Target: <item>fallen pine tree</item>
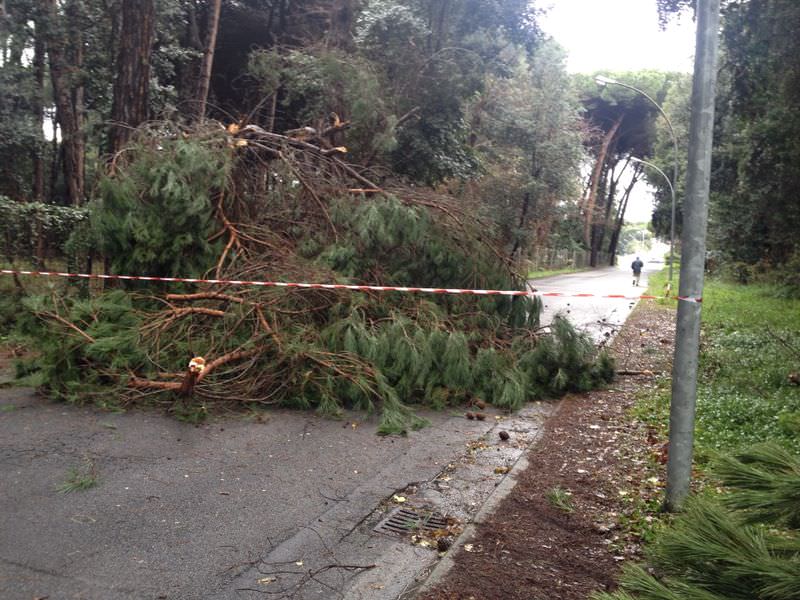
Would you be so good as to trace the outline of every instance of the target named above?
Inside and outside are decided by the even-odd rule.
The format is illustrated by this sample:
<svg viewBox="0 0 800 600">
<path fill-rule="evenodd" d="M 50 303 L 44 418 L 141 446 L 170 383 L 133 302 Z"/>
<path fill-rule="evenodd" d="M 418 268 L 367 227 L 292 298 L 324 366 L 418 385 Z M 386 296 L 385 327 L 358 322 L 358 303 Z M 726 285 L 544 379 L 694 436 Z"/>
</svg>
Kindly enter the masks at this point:
<svg viewBox="0 0 800 600">
<path fill-rule="evenodd" d="M 611 361 L 562 319 L 546 335 L 538 326 L 541 301 L 532 297 L 420 296 L 400 293 L 135 282 L 95 292 L 90 296 L 56 294 L 26 298 L 21 328 L 40 352 L 32 368 L 41 370 L 48 394 L 72 401 L 162 402 L 178 413 L 201 417 L 212 403 L 296 406 L 335 415 L 345 407 L 381 411 L 381 433 L 398 433 L 423 424 L 410 407 L 417 404 L 440 408 L 479 398 L 503 408 L 517 409 L 529 400 L 589 389 L 612 379 Z M 430 190 L 389 183 L 379 174 L 366 172 L 342 160 L 344 150 L 255 128 L 208 123 L 190 131 L 165 122 L 140 130 L 133 145 L 115 157 L 91 208 L 91 247 L 105 258 L 112 273 L 246 280 L 508 289 L 526 289 L 493 237 L 493 222 L 480 208 Z M 202 357 L 204 364 L 192 371 L 186 367 L 192 357 Z"/>
</svg>

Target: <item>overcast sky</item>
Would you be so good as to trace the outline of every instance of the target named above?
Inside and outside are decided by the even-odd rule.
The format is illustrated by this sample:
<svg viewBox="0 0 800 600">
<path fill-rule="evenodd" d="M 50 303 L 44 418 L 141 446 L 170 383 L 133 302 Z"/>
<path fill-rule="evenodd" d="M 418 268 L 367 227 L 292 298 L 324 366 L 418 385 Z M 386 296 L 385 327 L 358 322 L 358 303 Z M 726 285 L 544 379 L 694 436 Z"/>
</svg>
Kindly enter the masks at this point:
<svg viewBox="0 0 800 600">
<path fill-rule="evenodd" d="M 655 0 L 539 0 L 537 6 L 550 10 L 539 21 L 542 28 L 565 48 L 568 54 L 567 69 L 574 73 L 615 72 L 647 69 L 689 72 L 693 71 L 693 62 L 695 26 L 690 15 L 684 15 L 676 22 L 671 22 L 664 32 L 659 29 Z M 643 182 L 636 186 L 627 210 L 626 222 L 650 221 L 652 209 L 652 192 Z"/>
<path fill-rule="evenodd" d="M 541 28 L 558 41 L 568 51 L 568 71 L 573 72 L 618 71 L 648 69 L 691 72 L 694 47 L 694 37 L 695 27 L 689 15 L 684 15 L 676 22 L 670 23 L 665 32 L 659 29 L 655 0 L 539 0 L 536 5 L 548 11 L 540 21 Z"/>
</svg>

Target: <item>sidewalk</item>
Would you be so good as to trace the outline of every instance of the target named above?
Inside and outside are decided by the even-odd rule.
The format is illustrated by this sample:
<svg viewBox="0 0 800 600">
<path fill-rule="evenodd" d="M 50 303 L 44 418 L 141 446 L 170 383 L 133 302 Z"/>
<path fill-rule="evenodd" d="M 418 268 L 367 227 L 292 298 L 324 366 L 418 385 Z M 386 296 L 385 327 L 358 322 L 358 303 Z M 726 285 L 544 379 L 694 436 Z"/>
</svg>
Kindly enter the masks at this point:
<svg viewBox="0 0 800 600">
<path fill-rule="evenodd" d="M 613 589 L 621 565 L 640 556 L 640 538 L 635 534 L 622 532 L 618 523 L 650 519 L 647 510 L 657 510 L 662 494 L 665 467 L 661 463 L 664 440 L 654 431 L 627 414 L 642 387 L 654 387 L 657 374 L 669 375 L 674 329 L 674 311 L 643 302 L 630 317 L 612 346 L 619 370 L 638 374 L 619 376 L 610 389 L 564 399 L 557 414 L 547 420 L 544 433 L 527 456 L 528 467 L 517 474 L 515 488 L 490 515 L 478 521 L 472 534 L 461 537 L 414 597 L 420 600 L 586 600 L 592 591 Z"/>
</svg>

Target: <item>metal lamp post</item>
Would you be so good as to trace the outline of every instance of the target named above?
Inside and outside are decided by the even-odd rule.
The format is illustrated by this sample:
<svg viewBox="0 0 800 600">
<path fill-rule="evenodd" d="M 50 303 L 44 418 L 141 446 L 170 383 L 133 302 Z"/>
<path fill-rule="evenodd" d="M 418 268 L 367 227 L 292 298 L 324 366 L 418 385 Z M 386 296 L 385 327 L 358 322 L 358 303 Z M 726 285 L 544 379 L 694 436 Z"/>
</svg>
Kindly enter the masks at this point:
<svg viewBox="0 0 800 600">
<path fill-rule="evenodd" d="M 676 213 L 676 209 L 674 185 L 677 185 L 678 169 L 678 147 L 677 138 L 670 120 L 665 112 L 659 104 L 650 96 L 642 90 L 633 86 L 602 75 L 597 75 L 594 80 L 599 86 L 616 85 L 629 89 L 638 93 L 645 97 L 655 106 L 666 121 L 672 138 L 674 149 L 674 153 L 673 176 L 672 181 L 659 169 L 650 163 L 646 163 L 655 168 L 666 178 L 672 193 L 671 220 L 670 241 L 669 278 L 670 289 L 673 281 L 674 243 Z"/>
<path fill-rule="evenodd" d="M 676 199 L 674 187 L 668 176 L 656 165 L 647 161 L 631 156 L 630 160 L 644 165 L 650 167 L 655 170 L 660 174 L 661 174 L 666 181 L 670 190 L 673 212 L 673 219 L 674 217 L 674 211 Z M 672 279 L 672 247 L 671 245 L 670 266 L 669 268 L 670 284 Z M 673 222 L 673 233 L 674 231 L 674 220 Z"/>
</svg>

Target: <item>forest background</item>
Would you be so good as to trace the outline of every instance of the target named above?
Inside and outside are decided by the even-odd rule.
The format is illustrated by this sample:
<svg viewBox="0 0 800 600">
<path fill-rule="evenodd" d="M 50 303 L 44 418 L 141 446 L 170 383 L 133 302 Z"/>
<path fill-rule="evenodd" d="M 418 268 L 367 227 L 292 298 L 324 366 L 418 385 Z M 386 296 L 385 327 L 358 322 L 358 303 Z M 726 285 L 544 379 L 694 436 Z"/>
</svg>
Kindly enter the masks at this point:
<svg viewBox="0 0 800 600">
<path fill-rule="evenodd" d="M 0 193 L 4 258 L 44 267 L 49 259 L 64 260 L 74 269 L 150 275 L 241 275 L 241 261 L 286 247 L 294 260 L 276 257 L 245 270 L 266 279 L 298 277 L 386 284 L 514 287 L 532 264 L 556 267 L 613 264 L 620 249 L 625 213 L 633 188 L 644 179 L 656 190 L 656 208 L 649 229 L 662 238 L 670 233 L 671 195 L 661 174 L 638 161 L 646 160 L 669 174 L 677 161 L 677 237 L 680 232 L 691 79 L 687 74 L 646 71 L 606 74 L 641 90 L 663 106 L 677 138 L 677 158 L 666 122 L 646 96 L 620 86 L 599 86 L 591 74 L 567 74 L 562 49 L 538 28 L 542 7 L 526 0 L 459 1 L 445 0 L 143 0 L 4 0 L 0 5 Z M 786 2 L 745 0 L 723 2 L 723 35 L 712 183 L 709 266 L 744 282 L 773 279 L 795 294 L 798 286 L 798 147 L 794 103 L 800 83 L 793 62 L 800 9 Z M 398 264 L 394 246 L 433 236 L 461 246 L 414 251 L 415 266 Z M 326 167 L 286 158 L 279 145 L 314 152 Z M 657 0 L 663 20 L 692 7 L 687 0 Z M 403 191 L 400 203 L 416 203 L 411 213 L 383 202 L 393 186 Z M 245 222 L 278 237 L 272 241 L 240 231 Z M 432 210 L 452 217 L 449 224 L 419 221 Z M 326 169 L 338 172 L 338 187 L 323 189 L 314 178 L 331 181 Z M 301 196 L 317 205 L 313 217 L 299 209 Z M 281 217 L 263 211 L 275 200 Z M 338 235 L 342 226 L 351 232 L 347 244 Z"/>
<path fill-rule="evenodd" d="M 621 184 L 646 178 L 657 191 L 658 206 L 651 225 L 661 237 L 669 233 L 669 192 L 660 175 L 628 160 L 630 156 L 651 161 L 671 174 L 672 143 L 656 109 L 643 98 L 621 88 L 599 88 L 591 77 L 565 73 L 563 51 L 536 26 L 541 3 L 518 0 L 469 1 L 245 0 L 65 0 L 4 0 L 0 8 L 0 193 L 4 198 L 6 256 L 22 254 L 19 241 L 29 254 L 58 253 L 70 229 L 65 212 L 45 209 L 38 220 L 14 202 L 79 207 L 98 197 L 98 185 L 112 157 L 126 146 L 134 128 L 157 119 L 188 123 L 210 118 L 226 123 L 253 123 L 273 132 L 325 127 L 333 112 L 350 125 L 335 141 L 348 148 L 347 160 L 384 178 L 402 178 L 417 185 L 441 187 L 457 197 L 477 199 L 500 231 L 507 254 L 516 258 L 545 256 L 559 250 L 588 251 L 591 265 L 613 260 L 630 188 Z M 798 176 L 791 167 L 797 157 L 796 70 L 782 68 L 797 50 L 792 32 L 799 13 L 793 3 L 751 0 L 723 2 L 723 58 L 721 62 L 712 203 L 712 246 L 745 280 L 796 262 Z M 680 73 L 638 72 L 612 75 L 647 92 L 666 109 L 678 136 L 681 168 L 685 162 L 690 78 Z M 691 2 L 657 0 L 664 17 Z M 34 245 L 29 234 L 33 222 L 45 240 Z M 678 174 L 678 225 L 684 174 Z"/>
</svg>

